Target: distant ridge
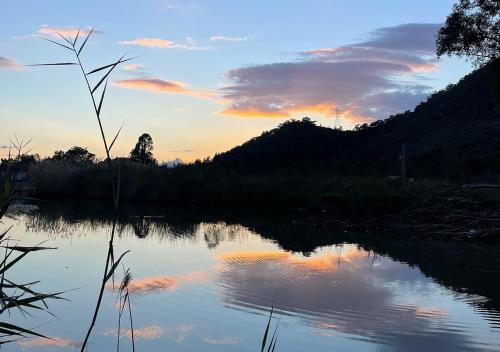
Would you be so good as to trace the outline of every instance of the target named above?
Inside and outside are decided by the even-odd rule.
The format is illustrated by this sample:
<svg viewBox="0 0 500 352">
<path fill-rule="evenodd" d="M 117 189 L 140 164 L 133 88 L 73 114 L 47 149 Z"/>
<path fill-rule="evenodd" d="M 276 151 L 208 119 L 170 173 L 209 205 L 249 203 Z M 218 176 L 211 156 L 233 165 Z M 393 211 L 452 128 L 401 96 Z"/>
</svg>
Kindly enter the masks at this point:
<svg viewBox="0 0 500 352">
<path fill-rule="evenodd" d="M 288 121 L 271 130 L 213 158 L 214 163 L 227 168 L 243 171 L 264 172 L 293 169 L 328 168 L 345 175 L 398 175 L 400 171 L 400 153 L 404 143 L 408 160 L 408 175 L 416 177 L 437 177 L 461 179 L 468 177 L 491 177 L 500 173 L 500 113 L 495 107 L 492 88 L 495 71 L 490 64 L 462 78 L 459 82 L 431 95 L 426 101 L 419 104 L 415 109 L 366 125 L 358 126 L 354 131 L 341 131 L 319 126 L 309 119 Z"/>
</svg>

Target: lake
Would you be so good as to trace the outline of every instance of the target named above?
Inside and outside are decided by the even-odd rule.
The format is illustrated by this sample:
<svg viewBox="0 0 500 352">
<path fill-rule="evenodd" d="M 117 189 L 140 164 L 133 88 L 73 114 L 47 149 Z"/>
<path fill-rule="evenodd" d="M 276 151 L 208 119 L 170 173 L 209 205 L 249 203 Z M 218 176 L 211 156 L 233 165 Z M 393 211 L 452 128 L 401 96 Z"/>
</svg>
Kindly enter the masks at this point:
<svg viewBox="0 0 500 352">
<path fill-rule="evenodd" d="M 124 269 L 130 268 L 133 277 L 130 286 L 136 351 L 259 351 L 270 309 L 274 305 L 271 333 L 278 322 L 276 351 L 499 351 L 500 346 L 500 264 L 498 249 L 463 243 L 425 242 L 389 239 L 372 234 L 337 233 L 314 226 L 300 225 L 285 215 L 210 211 L 184 211 L 177 209 L 160 209 L 153 205 L 135 206 L 125 204 L 118 217 L 115 250 L 117 254 L 130 250 L 117 272 L 118 285 Z M 4 321 L 17 323 L 49 336 L 52 340 L 37 338 L 16 341 L 4 346 L 5 351 L 70 351 L 78 349 L 90 322 L 100 286 L 112 222 L 107 203 L 65 202 L 38 203 L 38 209 L 28 214 L 14 212 L 4 219 L 0 228 L 12 227 L 10 236 L 24 245 L 43 244 L 57 249 L 29 254 L 10 275 L 23 282 L 42 280 L 35 287 L 40 292 L 68 291 L 62 295 L 69 300 L 48 301 L 50 312 L 30 311 L 33 316 L 25 316 L 13 310 L 11 317 L 3 316 Z M 116 351 L 118 316 L 117 291 L 108 285 L 88 351 Z M 128 315 L 121 322 L 121 351 L 131 351 Z"/>
</svg>

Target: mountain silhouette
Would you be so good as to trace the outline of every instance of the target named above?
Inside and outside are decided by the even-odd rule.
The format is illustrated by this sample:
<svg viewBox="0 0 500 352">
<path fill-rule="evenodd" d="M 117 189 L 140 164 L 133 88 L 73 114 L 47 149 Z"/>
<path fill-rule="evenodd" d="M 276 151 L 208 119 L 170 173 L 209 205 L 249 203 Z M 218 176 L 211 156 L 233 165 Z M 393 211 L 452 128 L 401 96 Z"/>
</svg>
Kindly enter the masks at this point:
<svg viewBox="0 0 500 352">
<path fill-rule="evenodd" d="M 271 130 L 213 158 L 214 164 L 227 168 L 241 171 L 270 172 L 279 170 L 318 169 L 329 169 L 339 174 L 352 175 L 399 175 L 401 171 L 400 155 L 404 144 L 407 157 L 408 176 L 413 177 L 425 177 L 459 179 L 474 177 L 490 177 L 500 172 L 500 112 L 496 108 L 493 92 L 494 75 L 499 73 L 490 64 L 463 77 L 459 82 L 431 95 L 414 109 L 372 123 L 358 126 L 353 131 L 345 131 L 319 126 L 308 118 L 287 121 Z"/>
</svg>

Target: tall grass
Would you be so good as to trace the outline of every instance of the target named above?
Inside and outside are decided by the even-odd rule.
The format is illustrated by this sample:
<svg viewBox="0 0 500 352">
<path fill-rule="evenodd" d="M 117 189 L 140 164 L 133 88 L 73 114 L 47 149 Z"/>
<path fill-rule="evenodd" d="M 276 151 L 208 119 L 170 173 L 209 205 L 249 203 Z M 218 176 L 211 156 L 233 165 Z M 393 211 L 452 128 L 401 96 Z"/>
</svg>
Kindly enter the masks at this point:
<svg viewBox="0 0 500 352">
<path fill-rule="evenodd" d="M 48 311 L 47 299 L 62 299 L 63 292 L 58 292 L 49 294 L 38 292 L 33 287 L 39 281 L 24 283 L 20 283 L 10 278 L 9 274 L 15 267 L 19 263 L 29 254 L 35 252 L 48 250 L 55 248 L 44 247 L 40 244 L 33 246 L 21 246 L 17 244 L 11 245 L 16 242 L 7 235 L 11 228 L 0 230 L 0 249 L 3 253 L 3 258 L 0 262 L 0 316 L 6 313 L 10 315 L 10 310 L 17 310 L 24 316 L 30 315 L 29 311 L 34 310 L 39 310 Z M 47 337 L 31 329 L 17 325 L 4 322 L 0 322 L 0 347 L 7 343 L 30 336 Z M 8 208 L 15 199 L 15 187 L 13 187 L 8 174 L 4 175 L 0 175 L 0 219 L 2 219 Z"/>
<path fill-rule="evenodd" d="M 114 240 L 116 225 L 116 212 L 119 206 L 120 192 L 120 168 L 116 169 L 111 158 L 111 151 L 121 131 L 121 126 L 112 139 L 108 138 L 104 130 L 102 116 L 102 109 L 103 105 L 109 78 L 112 72 L 121 64 L 132 59 L 122 56 L 115 61 L 91 70 L 86 70 L 82 61 L 82 55 L 90 37 L 94 31 L 93 27 L 84 38 L 80 36 L 81 31 L 80 29 L 74 38 L 69 38 L 59 34 L 63 42 L 58 42 L 50 39 L 44 38 L 48 41 L 70 52 L 74 56 L 74 61 L 70 62 L 60 62 L 44 64 L 37 64 L 31 66 L 77 66 L 81 71 L 85 84 L 90 96 L 92 105 L 98 125 L 106 157 L 105 161 L 108 170 L 107 173 L 111 188 L 113 204 L 112 204 L 115 214 L 112 227 L 101 285 L 91 322 L 81 347 L 81 352 L 85 350 L 99 313 L 106 283 L 114 277 L 114 272 L 125 255 L 128 251 L 115 258 L 114 247 Z"/>
</svg>

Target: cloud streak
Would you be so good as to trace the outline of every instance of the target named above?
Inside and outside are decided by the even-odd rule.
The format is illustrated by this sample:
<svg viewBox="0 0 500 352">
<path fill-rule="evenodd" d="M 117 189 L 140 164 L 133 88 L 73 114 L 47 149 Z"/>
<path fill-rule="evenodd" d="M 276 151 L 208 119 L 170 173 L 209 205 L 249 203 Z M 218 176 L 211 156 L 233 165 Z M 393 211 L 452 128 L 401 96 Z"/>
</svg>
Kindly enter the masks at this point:
<svg viewBox="0 0 500 352">
<path fill-rule="evenodd" d="M 129 89 L 143 90 L 158 93 L 178 94 L 187 95 L 199 98 L 208 99 L 215 95 L 207 91 L 198 90 L 187 88 L 187 84 L 180 82 L 163 80 L 158 78 L 139 78 L 135 79 L 118 80 L 113 83 L 117 87 Z"/>
<path fill-rule="evenodd" d="M 378 29 L 369 34 L 365 41 L 344 46 L 323 48 L 297 53 L 299 59 L 295 61 L 250 66 L 234 69 L 225 74 L 227 85 L 221 89 L 224 101 L 228 103 L 221 114 L 248 117 L 263 117 L 286 118 L 296 113 L 313 113 L 329 117 L 334 116 L 334 112 L 338 107 L 342 112 L 342 118 L 351 125 L 362 122 L 386 117 L 391 114 L 412 108 L 427 96 L 433 88 L 418 79 L 420 74 L 438 70 L 439 66 L 434 54 L 435 50 L 434 38 L 441 24 L 404 24 L 397 26 Z"/>
<path fill-rule="evenodd" d="M 132 45 L 150 48 L 157 49 L 174 49 L 197 50 L 210 50 L 214 47 L 204 46 L 197 46 L 192 38 L 187 38 L 186 43 L 177 43 L 168 39 L 160 38 L 143 37 L 131 40 L 126 40 L 118 41 L 118 44 L 123 45 Z"/>
<path fill-rule="evenodd" d="M 19 343 L 25 349 L 38 349 L 44 347 L 53 347 L 68 348 L 72 348 L 76 349 L 81 347 L 82 342 L 56 337 L 44 338 L 40 337 L 26 340 Z"/>
<path fill-rule="evenodd" d="M 220 35 L 214 35 L 210 37 L 210 40 L 214 42 L 220 41 L 225 42 L 240 42 L 247 41 L 248 39 L 248 37 L 231 37 Z"/>
<path fill-rule="evenodd" d="M 13 59 L 8 58 L 6 57 L 0 56 L 0 69 L 13 70 L 19 70 L 21 69 L 21 65 Z"/>
<path fill-rule="evenodd" d="M 60 38 L 59 34 L 67 38 L 75 38 L 80 28 L 75 27 L 52 27 L 47 25 L 43 25 L 38 29 L 37 33 L 41 35 L 46 35 L 51 36 L 55 38 Z M 81 28 L 79 35 L 85 36 L 90 32 L 90 28 Z M 99 33 L 100 31 L 94 30 L 94 33 Z"/>
</svg>

